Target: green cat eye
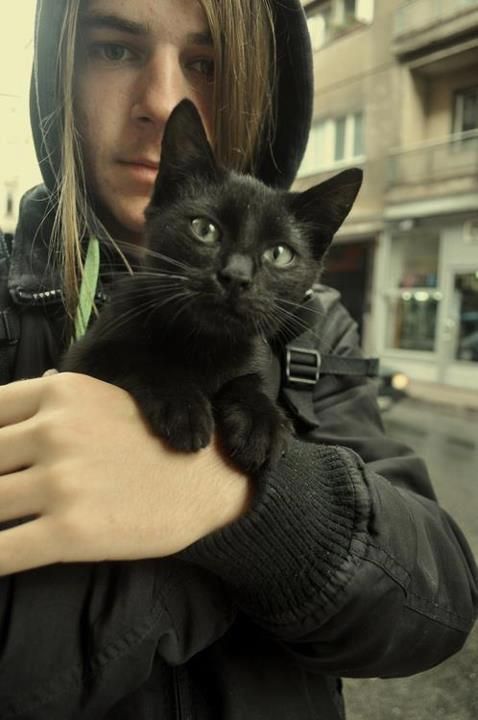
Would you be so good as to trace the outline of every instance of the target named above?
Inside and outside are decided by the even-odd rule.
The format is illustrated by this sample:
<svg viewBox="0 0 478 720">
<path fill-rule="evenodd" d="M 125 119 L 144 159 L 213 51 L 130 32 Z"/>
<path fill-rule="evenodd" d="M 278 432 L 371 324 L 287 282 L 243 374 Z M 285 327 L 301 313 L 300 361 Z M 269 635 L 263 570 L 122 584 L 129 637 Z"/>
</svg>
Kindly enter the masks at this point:
<svg viewBox="0 0 478 720">
<path fill-rule="evenodd" d="M 194 234 L 200 241 L 206 244 L 215 244 L 220 238 L 220 230 L 207 218 L 196 218 L 191 221 L 191 226 Z"/>
<path fill-rule="evenodd" d="M 266 250 L 263 256 L 267 261 L 273 264 L 278 267 L 285 267 L 291 264 L 295 258 L 295 254 L 292 249 L 285 245 L 278 245 L 273 247 Z"/>
</svg>

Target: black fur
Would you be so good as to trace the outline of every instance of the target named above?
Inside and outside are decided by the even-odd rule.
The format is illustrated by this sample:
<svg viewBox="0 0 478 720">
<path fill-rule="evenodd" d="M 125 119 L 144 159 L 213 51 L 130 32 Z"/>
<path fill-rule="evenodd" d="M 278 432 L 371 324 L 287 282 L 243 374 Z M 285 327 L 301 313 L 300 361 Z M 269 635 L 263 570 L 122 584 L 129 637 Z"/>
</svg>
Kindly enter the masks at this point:
<svg viewBox="0 0 478 720">
<path fill-rule="evenodd" d="M 265 348 L 296 322 L 293 313 L 321 271 L 323 260 L 334 234 L 347 215 L 360 188 L 362 171 L 349 169 L 303 193 L 290 193 L 269 188 L 256 179 L 223 169 L 215 161 L 195 106 L 185 99 L 173 112 L 165 128 L 159 173 L 146 215 L 145 250 L 136 275 L 118 279 L 110 300 L 89 332 L 67 352 L 60 369 L 86 373 L 125 388 L 134 396 L 154 431 L 179 450 L 197 450 L 207 445 L 216 426 L 225 451 L 241 469 L 253 473 L 277 461 L 285 447 L 290 425 L 283 411 L 265 393 L 259 369 Z"/>
</svg>

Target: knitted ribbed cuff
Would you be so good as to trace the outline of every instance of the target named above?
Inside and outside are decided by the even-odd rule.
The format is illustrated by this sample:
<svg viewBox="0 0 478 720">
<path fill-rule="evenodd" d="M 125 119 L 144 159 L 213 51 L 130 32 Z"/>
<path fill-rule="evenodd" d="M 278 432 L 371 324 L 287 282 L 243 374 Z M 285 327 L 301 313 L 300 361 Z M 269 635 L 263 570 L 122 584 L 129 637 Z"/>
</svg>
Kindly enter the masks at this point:
<svg viewBox="0 0 478 720">
<path fill-rule="evenodd" d="M 367 525 L 370 509 L 369 494 L 363 478 L 363 465 L 357 455 L 348 449 L 307 443 L 292 438 L 287 454 L 278 467 L 260 480 L 251 509 L 238 520 L 221 530 L 208 535 L 179 553 L 179 557 L 214 572 L 230 586 L 238 603 L 248 615 L 267 625 L 282 626 L 294 625 L 312 616 L 316 619 L 327 616 L 337 604 L 341 592 L 349 582 L 365 552 L 367 540 Z"/>
</svg>

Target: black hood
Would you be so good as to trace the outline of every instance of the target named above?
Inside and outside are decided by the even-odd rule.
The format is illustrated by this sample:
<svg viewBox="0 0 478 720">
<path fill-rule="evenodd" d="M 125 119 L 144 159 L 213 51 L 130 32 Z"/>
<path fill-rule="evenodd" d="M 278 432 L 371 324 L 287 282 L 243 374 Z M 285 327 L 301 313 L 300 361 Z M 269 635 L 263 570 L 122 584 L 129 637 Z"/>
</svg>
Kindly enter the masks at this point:
<svg viewBox="0 0 478 720">
<path fill-rule="evenodd" d="M 277 41 L 278 73 L 276 132 L 272 152 L 267 151 L 258 166 L 257 174 L 264 182 L 275 187 L 288 188 L 293 182 L 304 153 L 311 121 L 313 96 L 312 59 L 310 42 L 304 12 L 299 0 L 274 0 L 272 4 L 274 12 Z M 30 99 L 31 121 L 37 157 L 45 184 L 51 191 L 55 186 L 55 178 L 59 165 L 58 122 L 56 112 L 58 105 L 56 94 L 56 57 L 66 4 L 63 0 L 37 0 L 35 27 L 35 61 L 32 75 Z M 47 131 L 45 141 L 40 130 L 42 122 Z"/>
</svg>

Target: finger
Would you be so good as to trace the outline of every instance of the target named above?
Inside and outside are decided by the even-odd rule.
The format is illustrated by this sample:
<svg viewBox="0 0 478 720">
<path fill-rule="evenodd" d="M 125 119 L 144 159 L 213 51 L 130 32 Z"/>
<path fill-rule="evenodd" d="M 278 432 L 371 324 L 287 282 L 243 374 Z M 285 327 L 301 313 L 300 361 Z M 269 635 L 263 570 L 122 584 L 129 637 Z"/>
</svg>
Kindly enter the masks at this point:
<svg viewBox="0 0 478 720">
<path fill-rule="evenodd" d="M 34 379 L 17 381 L 6 385 L 0 386 L 0 428 L 20 422 L 34 416 L 38 410 L 45 381 L 42 377 Z"/>
<path fill-rule="evenodd" d="M 35 461 L 35 449 L 30 424 L 26 421 L 4 427 L 0 427 L 0 476 L 27 468 L 33 465 Z M 0 484 L 3 479 L 0 477 Z"/>
<path fill-rule="evenodd" d="M 29 469 L 21 472 L 14 473 L 0 477 L 0 522 L 22 518 L 32 515 L 38 515 L 42 513 L 43 507 L 45 501 L 41 494 L 39 484 L 33 469 Z"/>
<path fill-rule="evenodd" d="M 56 369 L 48 369 L 43 373 L 42 377 L 45 377 L 53 375 L 58 374 L 58 370 Z"/>
<path fill-rule="evenodd" d="M 58 551 L 53 540 L 50 525 L 47 518 L 41 517 L 13 528 L 0 532 L 0 575 L 6 575 L 58 562 Z"/>
</svg>

